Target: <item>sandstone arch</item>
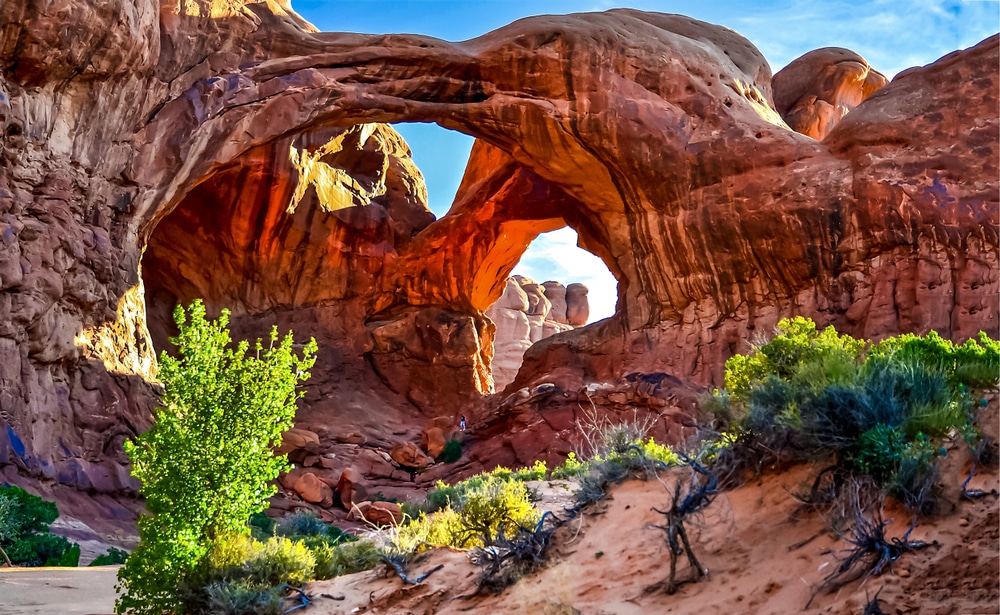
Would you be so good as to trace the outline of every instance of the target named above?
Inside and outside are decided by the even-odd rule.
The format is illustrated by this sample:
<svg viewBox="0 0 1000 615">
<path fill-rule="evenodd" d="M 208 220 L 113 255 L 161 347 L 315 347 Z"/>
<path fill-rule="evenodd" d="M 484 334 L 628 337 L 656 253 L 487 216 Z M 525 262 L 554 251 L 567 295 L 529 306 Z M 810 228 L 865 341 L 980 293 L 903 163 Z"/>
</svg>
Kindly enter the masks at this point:
<svg viewBox="0 0 1000 615">
<path fill-rule="evenodd" d="M 569 223 L 620 280 L 619 315 L 603 324 L 562 336 L 529 352 L 515 388 L 553 379 L 568 387 L 636 372 L 666 373 L 707 384 L 717 380 L 723 359 L 783 315 L 800 312 L 863 337 L 934 328 L 957 340 L 984 328 L 996 336 L 998 304 L 997 37 L 897 78 L 858 106 L 819 142 L 787 129 L 773 108 L 769 67 L 754 47 L 730 30 L 680 17 L 619 10 L 599 14 L 531 18 L 462 44 L 421 37 L 317 34 L 283 2 L 196 1 L 175 5 L 143 0 L 115 0 L 96 7 L 74 0 L 9 3 L 0 8 L 0 25 L 11 45 L 0 47 L 0 214 L 4 215 L 0 256 L 0 406 L 0 464 L 39 476 L 105 492 L 128 487 L 119 441 L 142 427 L 146 411 L 139 374 L 149 365 L 140 310 L 134 309 L 140 254 L 161 221 L 195 191 L 281 141 L 364 122 L 433 121 L 481 140 L 457 214 L 423 228 L 367 294 L 364 321 L 373 341 L 363 349 L 384 375 L 397 368 L 416 374 L 396 331 L 407 329 L 440 340 L 472 339 L 475 345 L 443 344 L 450 357 L 427 366 L 457 367 L 467 374 L 448 403 L 466 403 L 482 383 L 483 349 L 489 326 L 476 319 L 522 239 L 550 225 Z M 419 276 L 414 272 L 448 240 L 462 233 L 492 239 L 474 249 L 475 259 L 455 249 Z M 390 408 L 404 393 L 373 393 L 342 403 L 347 414 L 381 399 Z M 49 28 L 60 14 L 74 15 L 75 28 Z M 428 390 L 436 377 L 415 375 L 415 390 Z M 321 319 L 314 313 L 288 313 L 289 322 Z M 506 231 L 518 241 L 494 241 Z"/>
</svg>

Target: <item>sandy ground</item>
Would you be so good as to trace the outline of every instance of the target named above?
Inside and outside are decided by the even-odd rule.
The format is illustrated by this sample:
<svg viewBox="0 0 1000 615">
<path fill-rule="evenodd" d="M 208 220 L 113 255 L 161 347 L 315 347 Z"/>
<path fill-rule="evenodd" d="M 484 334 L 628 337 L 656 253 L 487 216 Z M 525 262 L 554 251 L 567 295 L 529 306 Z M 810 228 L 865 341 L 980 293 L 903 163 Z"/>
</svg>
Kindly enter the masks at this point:
<svg viewBox="0 0 1000 615">
<path fill-rule="evenodd" d="M 953 443 L 941 465 L 941 480 L 945 493 L 942 509 L 935 516 L 921 520 L 909 538 L 929 542 L 928 548 L 905 554 L 880 576 L 848 583 L 836 592 L 818 594 L 810 609 L 804 609 L 818 583 L 837 565 L 833 555 L 847 545 L 829 530 L 829 519 L 815 510 L 804 509 L 791 495 L 810 482 L 818 467 L 804 464 L 766 475 L 741 487 L 722 493 L 689 530 L 695 552 L 709 574 L 698 582 L 683 585 L 671 596 L 662 587 L 669 570 L 669 558 L 662 531 L 653 526 L 663 520 L 653 509 L 668 506 L 668 488 L 674 480 L 687 478 L 681 467 L 663 475 L 661 480 L 631 480 L 613 489 L 611 495 L 559 528 L 548 565 L 496 596 L 477 593 L 477 571 L 466 552 L 438 548 L 411 561 L 407 572 L 414 577 L 440 564 L 444 566 L 418 585 L 404 585 L 388 567 L 307 585 L 312 605 L 294 612 L 307 615 L 388 614 L 396 615 L 509 614 L 542 615 L 612 615 L 685 614 L 710 615 L 861 614 L 869 598 L 879 592 L 880 606 L 885 615 L 998 615 L 1000 606 L 1000 467 L 981 468 L 968 487 L 992 493 L 973 501 L 960 498 L 960 485 L 970 469 L 968 451 Z M 65 569 L 0 569 L 0 615 L 106 615 L 113 612 L 117 567 Z M 544 496 L 538 507 L 561 515 L 571 500 L 569 485 L 544 483 L 536 486 Z M 908 528 L 913 515 L 898 507 L 886 509 L 890 535 L 899 536 Z M 683 561 L 678 567 L 679 579 L 692 572 Z M 997 420 L 987 423 L 995 431 Z"/>
<path fill-rule="evenodd" d="M 119 566 L 85 568 L 0 568 L 0 612 L 5 615 L 113 615 L 116 595 L 114 589 Z"/>
<path fill-rule="evenodd" d="M 614 489 L 612 495 L 560 530 L 550 565 L 496 596 L 476 595 L 476 571 L 465 552 L 438 549 L 410 565 L 411 577 L 444 563 L 444 567 L 417 586 L 403 585 L 393 572 L 382 569 L 309 585 L 314 604 L 297 612 L 313 615 L 360 613 L 422 614 L 507 613 L 550 615 L 621 615 L 663 613 L 710 615 L 811 613 L 862 613 L 867 599 L 878 591 L 882 610 L 887 614 L 1000 614 L 1000 510 L 995 494 L 973 501 L 958 501 L 941 516 L 921 522 L 910 537 L 937 545 L 904 555 L 882 576 L 850 583 L 834 594 L 819 594 L 808 611 L 804 608 L 815 588 L 836 564 L 830 552 L 846 546 L 827 530 L 827 521 L 815 511 L 803 510 L 789 494 L 801 488 L 817 468 L 802 465 L 722 494 L 691 530 L 695 552 L 710 573 L 701 582 L 683 585 L 673 596 L 664 593 L 662 583 L 669 571 L 669 557 L 660 530 L 652 526 L 663 519 L 651 509 L 668 505 L 666 486 L 656 481 L 630 481 Z M 890 534 L 899 535 L 909 527 L 911 517 L 905 510 L 888 510 Z M 972 487 L 990 489 L 1000 487 L 995 468 L 978 475 Z M 683 562 L 678 568 L 680 578 L 690 571 Z"/>
</svg>

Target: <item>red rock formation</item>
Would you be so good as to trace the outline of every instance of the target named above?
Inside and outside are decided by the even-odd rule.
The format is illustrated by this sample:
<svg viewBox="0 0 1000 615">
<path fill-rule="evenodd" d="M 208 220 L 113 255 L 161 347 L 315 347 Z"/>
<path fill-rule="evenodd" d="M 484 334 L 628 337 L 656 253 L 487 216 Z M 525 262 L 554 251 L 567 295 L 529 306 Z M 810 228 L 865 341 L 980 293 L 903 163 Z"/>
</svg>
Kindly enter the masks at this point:
<svg viewBox="0 0 1000 615">
<path fill-rule="evenodd" d="M 793 130 L 820 140 L 826 137 L 834 127 L 847 113 L 889 82 L 884 75 L 871 68 L 861 56 L 849 50 L 838 48 L 825 48 L 812 51 L 795 60 L 773 76 L 772 84 L 776 109 Z"/>
<path fill-rule="evenodd" d="M 423 469 L 430 465 L 433 461 L 430 457 L 423 453 L 417 445 L 411 442 L 401 442 L 396 444 L 390 449 L 389 454 L 393 461 L 406 468 L 411 469 Z"/>
<path fill-rule="evenodd" d="M 407 144 L 387 125 L 372 125 L 370 132 L 357 126 L 346 131 L 333 129 L 285 138 L 244 154 L 235 165 L 214 175 L 212 181 L 201 184 L 168 216 L 159 223 L 142 259 L 154 341 L 157 348 L 167 348 L 167 333 L 172 329 L 171 306 L 206 297 L 210 311 L 228 307 L 237 316 L 323 304 L 361 304 L 352 308 L 360 314 L 370 313 L 383 269 L 416 234 L 435 219 L 427 207 L 423 178 L 410 160 Z M 330 212 L 311 183 L 292 215 L 287 212 L 300 176 L 289 158 L 289 148 L 317 148 L 328 141 L 338 143 L 338 151 L 323 156 L 317 164 L 347 172 L 357 185 L 346 191 L 355 207 Z M 369 201 L 357 192 L 375 194 Z M 349 324 L 363 328 L 360 318 Z"/>
<path fill-rule="evenodd" d="M 516 275 L 509 278 L 503 296 L 484 313 L 497 326 L 493 339 L 493 356 L 491 364 L 494 390 L 501 391 L 514 379 L 521 365 L 524 352 L 537 341 L 574 328 L 567 320 L 567 288 L 558 282 L 548 281 L 541 285 L 523 276 Z M 581 284 L 571 284 L 574 293 L 570 297 L 572 314 L 577 323 L 583 315 L 584 323 L 590 310 L 586 298 L 587 288 Z"/>
<path fill-rule="evenodd" d="M 333 500 L 333 493 L 331 487 L 324 482 L 314 474 L 310 472 L 305 472 L 296 481 L 291 489 L 301 496 L 304 501 L 317 504 L 325 508 L 332 506 Z"/>
<path fill-rule="evenodd" d="M 372 503 L 364 513 L 364 517 L 370 522 L 379 526 L 399 525 L 403 520 L 403 514 L 399 505 L 393 502 L 380 501 Z"/>
<path fill-rule="evenodd" d="M 342 473 L 337 483 L 336 488 L 341 504 L 347 510 L 351 510 L 353 504 L 366 500 L 367 495 L 367 488 L 364 484 L 362 474 L 351 468 L 347 468 Z"/>
<path fill-rule="evenodd" d="M 532 17 L 463 44 L 420 37 L 314 33 L 282 3 L 9 2 L 0 7 L 0 465 L 100 491 L 131 488 L 119 445 L 148 422 L 152 347 L 140 305 L 139 260 L 148 244 L 151 264 L 161 255 L 149 295 L 203 293 L 211 304 L 238 306 L 237 333 L 259 335 L 273 323 L 321 338 L 321 352 L 305 408 L 298 419 L 332 447 L 337 435 L 356 434 L 367 446 L 350 457 L 373 476 L 401 475 L 372 448 L 389 449 L 381 436 L 395 430 L 415 438 L 426 418 L 468 409 L 474 426 L 497 437 L 475 454 L 488 463 L 538 452 L 509 435 L 537 424 L 534 443 L 549 442 L 559 431 L 548 422 L 538 383 L 552 382 L 569 396 L 603 381 L 624 390 L 635 372 L 718 383 L 723 360 L 785 315 L 805 314 L 859 336 L 934 329 L 956 340 L 985 329 L 997 337 L 998 38 L 900 75 L 837 123 L 821 142 L 788 130 L 771 101 L 770 68 L 751 43 L 729 30 L 675 15 L 616 10 L 599 14 Z M 311 149 L 359 122 L 432 121 L 479 138 L 450 215 L 431 223 L 413 200 L 407 172 L 386 202 L 341 214 L 324 214 L 311 190 L 292 215 L 278 216 L 290 188 L 288 145 Z M 489 384 L 492 329 L 482 312 L 500 296 L 517 258 L 537 234 L 569 224 L 619 280 L 618 315 L 600 324 L 551 338 L 533 346 L 511 391 L 526 387 L 535 409 L 516 416 L 497 417 L 479 403 Z M 350 167 L 362 196 L 371 190 L 372 160 L 403 161 L 389 132 Z M 832 107 L 849 107 L 856 97 L 837 77 L 789 80 L 806 94 L 833 91 Z M 553 404 L 551 424 L 566 425 L 565 404 Z M 333 255 L 348 268 L 312 268 Z"/>
<path fill-rule="evenodd" d="M 589 290 L 586 286 L 580 283 L 572 283 L 566 287 L 566 323 L 573 327 L 582 327 L 588 322 L 590 314 L 589 303 L 587 297 Z"/>
</svg>

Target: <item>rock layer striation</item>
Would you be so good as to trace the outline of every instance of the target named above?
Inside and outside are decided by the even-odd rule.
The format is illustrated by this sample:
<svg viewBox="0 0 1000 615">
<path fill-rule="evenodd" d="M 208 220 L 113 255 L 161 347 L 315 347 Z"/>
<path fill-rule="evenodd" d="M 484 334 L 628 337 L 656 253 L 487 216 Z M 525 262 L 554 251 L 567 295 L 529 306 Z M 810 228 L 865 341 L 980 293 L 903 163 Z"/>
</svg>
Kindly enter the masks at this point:
<svg viewBox="0 0 1000 615">
<path fill-rule="evenodd" d="M 355 442 L 357 463 L 391 478 L 381 453 L 393 448 L 387 432 L 415 438 L 427 418 L 467 412 L 496 437 L 481 445 L 510 451 L 511 434 L 536 425 L 554 388 L 586 397 L 591 384 L 638 391 L 633 396 L 719 383 L 723 361 L 785 316 L 799 313 L 864 338 L 932 329 L 958 341 L 983 329 L 998 336 L 998 37 L 899 75 L 885 87 L 858 57 L 828 52 L 796 62 L 772 85 L 770 68 L 754 46 L 731 30 L 683 17 L 627 10 L 525 19 L 470 41 L 451 43 L 423 36 L 317 33 L 282 1 L 104 2 L 19 0 L 0 5 L 0 418 L 0 461 L 6 475 L 29 474 L 97 491 L 132 490 L 120 442 L 146 427 L 155 398 L 153 354 L 170 330 L 163 317 L 172 301 L 200 293 L 210 305 L 236 307 L 238 334 L 260 335 L 276 323 L 321 340 L 320 356 L 300 422 L 325 436 L 325 447 Z M 619 282 L 618 312 L 612 319 L 541 341 L 530 349 L 509 392 L 526 390 L 534 410 L 500 415 L 501 401 L 487 398 L 494 328 L 483 312 L 501 296 L 514 264 L 537 234 L 567 225 L 577 230 L 581 246 L 602 258 Z M 431 221 L 402 144 L 390 131 L 353 126 L 398 121 L 434 122 L 477 138 L 461 189 L 448 216 Z M 309 185 L 292 213 L 285 213 L 312 159 L 325 163 L 340 187 Z M 337 139 L 353 139 L 350 160 L 322 147 Z M 555 404 L 552 434 L 570 430 Z M 364 207 L 327 211 L 355 199 Z"/>
</svg>

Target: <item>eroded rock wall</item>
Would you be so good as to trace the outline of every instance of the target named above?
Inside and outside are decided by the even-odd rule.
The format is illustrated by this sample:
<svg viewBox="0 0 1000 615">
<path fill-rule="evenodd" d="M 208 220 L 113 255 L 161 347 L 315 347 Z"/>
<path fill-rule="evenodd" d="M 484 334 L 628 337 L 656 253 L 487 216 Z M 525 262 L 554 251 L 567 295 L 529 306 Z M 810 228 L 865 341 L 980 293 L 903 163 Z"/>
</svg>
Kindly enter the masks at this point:
<svg viewBox="0 0 1000 615">
<path fill-rule="evenodd" d="M 754 46 L 733 31 L 679 16 L 627 11 L 530 18 L 461 44 L 424 37 L 317 33 L 281 2 L 36 1 L 20 0 L 0 6 L 0 405 L 0 465 L 96 491 L 130 489 L 119 443 L 145 427 L 155 391 L 147 383 L 154 365 L 141 304 L 140 258 L 148 245 L 151 262 L 161 257 L 147 291 L 165 301 L 196 293 L 239 308 L 238 333 L 255 333 L 271 324 L 325 336 L 316 379 L 300 418 L 324 425 L 327 442 L 387 442 L 364 434 L 415 434 L 427 418 L 467 409 L 497 452 L 525 439 L 564 442 L 572 421 L 545 411 L 586 400 L 592 384 L 608 385 L 619 400 L 666 398 L 689 383 L 718 384 L 724 360 L 784 316 L 801 313 L 865 338 L 933 329 L 959 340 L 981 329 L 998 336 L 998 38 L 902 74 L 880 90 L 876 74 L 856 58 L 801 61 L 774 93 L 791 106 L 774 104 L 770 68 Z M 450 214 L 432 222 L 408 201 L 406 184 L 369 208 L 328 216 L 307 191 L 294 214 L 278 215 L 292 186 L 282 147 L 312 149 L 351 125 L 428 120 L 478 137 L 463 183 Z M 481 398 L 488 391 L 493 329 L 482 312 L 501 296 L 512 268 L 534 236 L 568 224 L 578 232 L 582 246 L 603 259 L 620 283 L 616 317 L 533 344 L 513 385 L 528 401 L 504 406 Z M 171 229 L 170 215 L 200 203 L 210 210 Z M 818 140 L 791 130 L 778 111 L 818 129 Z M 375 169 L 359 164 L 348 173 L 368 193 Z M 149 312 L 154 337 L 164 335 L 162 306 Z M 369 152 L 379 164 L 404 157 Z M 567 322 L 586 320 L 567 303 Z"/>
</svg>

